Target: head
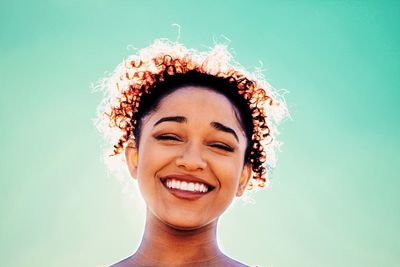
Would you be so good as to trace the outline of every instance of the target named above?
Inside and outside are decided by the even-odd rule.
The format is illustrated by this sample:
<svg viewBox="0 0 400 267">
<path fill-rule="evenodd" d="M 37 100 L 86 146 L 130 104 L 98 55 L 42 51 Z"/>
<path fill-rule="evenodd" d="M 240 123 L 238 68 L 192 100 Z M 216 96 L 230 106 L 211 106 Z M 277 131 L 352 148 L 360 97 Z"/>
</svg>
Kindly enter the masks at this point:
<svg viewBox="0 0 400 267">
<path fill-rule="evenodd" d="M 225 96 L 210 87 L 195 85 L 185 85 L 177 88 L 160 98 L 154 109 L 146 113 L 141 119 L 136 146 L 128 146 L 125 150 L 126 159 L 131 175 L 138 180 L 139 187 L 147 205 L 149 216 L 154 216 L 172 227 L 183 229 L 189 229 L 201 227 L 216 221 L 235 197 L 243 194 L 251 175 L 251 165 L 245 162 L 245 156 L 247 145 L 247 139 L 244 127 L 241 122 L 237 107 Z M 190 191 L 182 186 L 186 183 L 185 187 L 193 186 Z"/>
<path fill-rule="evenodd" d="M 267 170 L 265 163 L 270 163 L 274 153 L 266 154 L 275 149 L 273 139 L 274 126 L 271 120 L 273 113 L 266 115 L 280 105 L 262 84 L 250 79 L 242 72 L 232 67 L 228 69 L 214 52 L 203 58 L 191 54 L 181 46 L 164 43 L 162 48 L 153 46 L 152 49 L 144 49 L 143 54 L 129 59 L 117 68 L 116 73 L 108 81 L 108 87 L 113 89 L 104 112 L 108 128 L 120 130 L 120 135 L 114 147 L 114 155 L 118 155 L 125 150 L 126 161 L 132 177 L 137 178 L 148 207 L 153 213 L 172 225 L 179 225 L 184 228 L 189 228 L 215 221 L 226 208 L 235 196 L 241 196 L 246 188 L 265 185 Z M 208 190 L 206 194 L 195 201 L 181 201 L 166 193 L 172 188 L 171 193 L 179 180 L 194 184 L 202 184 Z M 205 216 L 198 216 L 199 212 L 209 209 Z M 178 209 L 177 213 L 170 212 Z"/>
</svg>

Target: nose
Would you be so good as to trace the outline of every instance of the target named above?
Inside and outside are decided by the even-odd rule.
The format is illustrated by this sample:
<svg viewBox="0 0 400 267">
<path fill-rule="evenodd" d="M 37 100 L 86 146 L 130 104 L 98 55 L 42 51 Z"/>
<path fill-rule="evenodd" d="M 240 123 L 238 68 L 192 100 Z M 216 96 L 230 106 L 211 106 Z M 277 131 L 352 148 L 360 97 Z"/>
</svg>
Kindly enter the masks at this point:
<svg viewBox="0 0 400 267">
<path fill-rule="evenodd" d="M 176 165 L 189 171 L 192 171 L 201 170 L 205 169 L 207 165 L 206 161 L 202 158 L 201 148 L 197 145 L 193 143 L 188 143 L 183 150 L 181 155 L 176 158 Z"/>
</svg>

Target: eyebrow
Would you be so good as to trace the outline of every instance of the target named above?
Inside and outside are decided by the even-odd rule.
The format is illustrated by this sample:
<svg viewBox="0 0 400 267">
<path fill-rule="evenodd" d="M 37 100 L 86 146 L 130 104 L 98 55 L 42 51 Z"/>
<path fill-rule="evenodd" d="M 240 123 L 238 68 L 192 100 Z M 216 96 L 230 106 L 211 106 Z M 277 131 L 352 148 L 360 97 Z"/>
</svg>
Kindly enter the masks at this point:
<svg viewBox="0 0 400 267">
<path fill-rule="evenodd" d="M 158 120 L 153 126 L 153 127 L 161 123 L 166 122 L 171 122 L 186 123 L 187 121 L 187 119 L 185 117 L 181 116 L 171 116 L 169 117 L 164 117 Z"/>
<path fill-rule="evenodd" d="M 239 142 L 239 140 L 238 136 L 235 131 L 231 128 L 222 124 L 223 123 L 215 122 L 211 122 L 210 125 L 215 129 L 224 132 L 232 134 L 237 141 Z M 158 120 L 153 126 L 153 127 L 164 122 L 170 122 L 185 123 L 187 122 L 187 118 L 182 116 L 170 116 L 168 117 L 164 117 Z"/>
<path fill-rule="evenodd" d="M 239 143 L 239 141 L 238 136 L 235 131 L 231 128 L 224 125 L 218 122 L 211 122 L 210 125 L 217 130 L 218 130 L 228 133 L 232 134 Z"/>
</svg>

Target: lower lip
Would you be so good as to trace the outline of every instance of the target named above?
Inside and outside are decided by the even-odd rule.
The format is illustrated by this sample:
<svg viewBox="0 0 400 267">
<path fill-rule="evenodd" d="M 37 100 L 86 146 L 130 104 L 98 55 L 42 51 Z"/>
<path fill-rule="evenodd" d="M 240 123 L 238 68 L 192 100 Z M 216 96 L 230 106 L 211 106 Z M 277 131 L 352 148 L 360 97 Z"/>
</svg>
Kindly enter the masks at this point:
<svg viewBox="0 0 400 267">
<path fill-rule="evenodd" d="M 187 200 L 195 200 L 200 198 L 206 195 L 209 191 L 205 193 L 201 192 L 197 192 L 181 190 L 180 189 L 168 188 L 163 182 L 164 187 L 173 195 L 178 198 L 184 199 Z"/>
</svg>

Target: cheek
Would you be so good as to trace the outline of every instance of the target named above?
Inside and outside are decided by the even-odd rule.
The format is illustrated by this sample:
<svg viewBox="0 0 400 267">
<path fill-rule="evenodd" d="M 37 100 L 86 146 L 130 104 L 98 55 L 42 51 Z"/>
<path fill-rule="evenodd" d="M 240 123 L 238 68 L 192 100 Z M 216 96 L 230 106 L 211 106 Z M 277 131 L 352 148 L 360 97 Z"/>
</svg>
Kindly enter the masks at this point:
<svg viewBox="0 0 400 267">
<path fill-rule="evenodd" d="M 161 194 L 162 187 L 159 178 L 160 172 L 165 166 L 171 162 L 171 153 L 166 151 L 156 144 L 151 138 L 144 139 L 143 138 L 139 148 L 138 167 L 137 171 L 138 185 L 141 193 L 147 204 L 151 207 L 155 207 L 160 201 L 158 198 Z"/>
<path fill-rule="evenodd" d="M 242 164 L 239 160 L 234 160 L 231 159 L 227 160 L 216 160 L 211 164 L 211 168 L 215 174 L 218 178 L 221 185 L 221 190 L 228 191 L 234 191 L 237 189 L 241 172 L 241 168 Z"/>
<path fill-rule="evenodd" d="M 158 171 L 168 164 L 173 160 L 174 155 L 174 151 L 165 147 L 158 145 L 156 140 L 152 140 L 151 137 L 142 142 L 139 150 L 138 173 L 138 178 L 144 175 L 148 178 L 149 175 L 156 175 Z"/>
</svg>

